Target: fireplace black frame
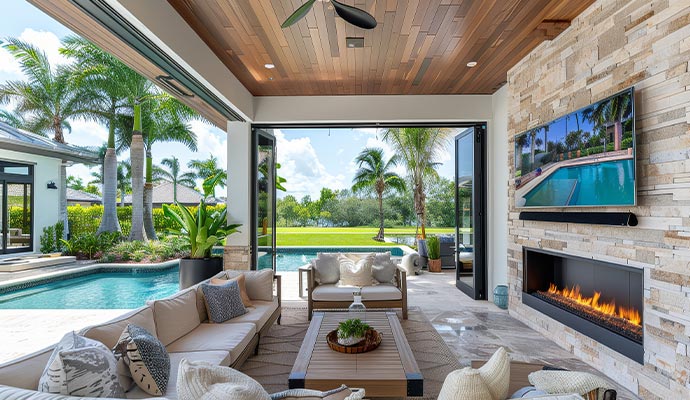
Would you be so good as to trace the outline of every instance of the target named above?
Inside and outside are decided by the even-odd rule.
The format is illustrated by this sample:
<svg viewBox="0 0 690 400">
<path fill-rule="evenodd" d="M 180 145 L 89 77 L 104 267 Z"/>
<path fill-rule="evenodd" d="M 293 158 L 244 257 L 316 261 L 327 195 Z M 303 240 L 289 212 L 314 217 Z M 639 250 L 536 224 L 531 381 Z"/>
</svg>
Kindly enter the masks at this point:
<svg viewBox="0 0 690 400">
<path fill-rule="evenodd" d="M 541 299 L 529 292 L 530 278 L 527 264 L 529 256 L 540 257 L 546 262 L 550 259 L 556 260 L 563 259 L 573 262 L 579 262 L 612 268 L 640 275 L 639 279 L 643 279 L 643 270 L 617 264 L 540 249 L 523 247 L 523 276 L 522 303 L 587 336 L 639 363 L 644 364 L 644 346 L 643 341 L 639 342 L 624 336 Z M 643 305 L 638 308 L 643 319 L 644 324 Z M 640 289 L 640 296 L 643 296 L 643 285 Z"/>
</svg>

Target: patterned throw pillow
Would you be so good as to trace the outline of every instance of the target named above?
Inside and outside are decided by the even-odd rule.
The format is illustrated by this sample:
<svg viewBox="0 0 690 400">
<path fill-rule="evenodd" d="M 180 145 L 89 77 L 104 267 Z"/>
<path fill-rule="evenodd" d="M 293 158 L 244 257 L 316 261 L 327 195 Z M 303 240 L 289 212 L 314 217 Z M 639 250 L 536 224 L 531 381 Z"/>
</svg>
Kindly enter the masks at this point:
<svg viewBox="0 0 690 400">
<path fill-rule="evenodd" d="M 253 303 L 247 293 L 246 286 L 246 281 L 245 274 L 241 274 L 236 277 L 227 279 L 216 278 L 212 278 L 209 283 L 212 285 L 221 285 L 226 284 L 230 281 L 237 281 L 239 286 L 240 293 L 243 303 L 245 307 L 252 307 Z"/>
<path fill-rule="evenodd" d="M 203 294 L 210 323 L 222 323 L 231 319 L 242 315 L 247 312 L 241 298 L 239 286 L 237 281 L 230 281 L 223 285 L 216 285 L 202 284 L 201 287 Z"/>
<path fill-rule="evenodd" d="M 170 376 L 170 358 L 163 344 L 154 336 L 145 329 L 137 325 L 129 324 L 122 333 L 114 350 L 116 356 L 122 360 L 128 367 L 136 384 L 148 394 L 160 396 L 165 393 Z"/>
<path fill-rule="evenodd" d="M 38 391 L 57 394 L 84 397 L 124 397 L 124 392 L 119 382 L 116 359 L 110 350 L 100 342 L 70 332 L 64 336 L 56 346 L 40 378 Z"/>
<path fill-rule="evenodd" d="M 374 285 L 375 281 L 372 276 L 372 266 L 374 258 L 374 254 L 371 254 L 361 259 L 356 263 L 344 255 L 340 255 L 339 259 L 340 267 L 340 277 L 339 286 L 352 286 L 361 287 Z"/>
</svg>

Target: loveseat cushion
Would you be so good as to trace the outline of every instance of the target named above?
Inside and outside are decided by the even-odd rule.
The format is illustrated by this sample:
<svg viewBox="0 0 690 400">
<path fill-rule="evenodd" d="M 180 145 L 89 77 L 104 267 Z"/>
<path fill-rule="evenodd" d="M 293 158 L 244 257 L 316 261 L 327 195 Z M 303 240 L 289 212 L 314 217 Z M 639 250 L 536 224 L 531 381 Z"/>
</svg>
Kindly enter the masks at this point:
<svg viewBox="0 0 690 400">
<path fill-rule="evenodd" d="M 176 383 L 178 379 L 179 365 L 182 359 L 186 359 L 190 361 L 202 361 L 214 365 L 220 365 L 223 360 L 227 358 L 229 352 L 223 351 L 201 351 L 197 352 L 192 352 L 170 353 L 171 367 L 170 382 L 164 396 L 170 399 L 178 399 Z M 151 397 L 138 387 L 127 393 L 127 399 L 147 399 Z"/>
<path fill-rule="evenodd" d="M 274 274 L 272 269 L 264 269 L 256 271 L 246 271 L 228 270 L 224 271 L 227 278 L 235 278 L 241 274 L 245 275 L 245 282 L 247 293 L 251 300 L 271 301 L 273 297 L 273 282 Z"/>
<path fill-rule="evenodd" d="M 194 329 L 201 323 L 197 307 L 196 288 L 191 288 L 164 299 L 152 301 L 150 305 L 153 310 L 157 335 L 161 342 L 166 346 Z"/>
<path fill-rule="evenodd" d="M 312 299 L 315 301 L 330 301 L 353 302 L 353 291 L 357 289 L 350 287 L 341 287 L 334 285 L 319 285 L 312 291 Z M 367 286 L 362 288 L 362 300 L 367 301 L 398 300 L 402 300 L 402 294 L 397 287 L 389 284 L 381 284 L 374 286 Z"/>
<path fill-rule="evenodd" d="M 206 351 L 225 351 L 229 354 L 218 364 L 227 365 L 232 364 L 246 348 L 253 338 L 256 333 L 256 328 L 254 324 L 250 323 L 216 324 L 203 323 L 187 334 L 169 345 L 166 348 L 169 353 L 193 352 Z"/>
<path fill-rule="evenodd" d="M 132 311 L 105 323 L 96 325 L 82 329 L 81 334 L 86 337 L 96 340 L 102 343 L 106 346 L 111 349 L 116 345 L 122 333 L 129 323 L 142 327 L 155 336 L 156 334 L 156 327 L 152 309 L 146 306 Z"/>
<path fill-rule="evenodd" d="M 279 305 L 277 298 L 274 298 L 273 301 L 254 301 L 253 306 L 247 308 L 248 312 L 245 314 L 227 321 L 226 324 L 243 323 L 251 323 L 255 325 L 257 331 L 261 330 L 274 312 L 278 309 Z"/>
</svg>

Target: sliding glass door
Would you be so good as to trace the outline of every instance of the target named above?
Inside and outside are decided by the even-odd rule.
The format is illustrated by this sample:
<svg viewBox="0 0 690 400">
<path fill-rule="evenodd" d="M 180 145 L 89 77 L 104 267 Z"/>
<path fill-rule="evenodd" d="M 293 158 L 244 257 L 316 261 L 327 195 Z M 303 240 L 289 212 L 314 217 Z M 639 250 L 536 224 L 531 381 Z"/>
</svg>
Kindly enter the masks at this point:
<svg viewBox="0 0 690 400">
<path fill-rule="evenodd" d="M 275 234 L 276 184 L 275 139 L 272 134 L 262 129 L 254 129 L 253 145 L 254 185 L 252 204 L 254 208 L 252 228 L 252 237 L 253 269 L 276 269 L 276 239 Z"/>
<path fill-rule="evenodd" d="M 455 158 L 456 162 L 455 175 L 456 221 L 456 286 L 473 299 L 486 299 L 486 255 L 485 240 L 486 236 L 485 223 L 486 210 L 485 165 L 485 125 L 478 125 L 462 131 L 455 139 Z"/>
<path fill-rule="evenodd" d="M 15 163 L 0 161 L 0 254 L 33 251 L 33 166 Z"/>
</svg>

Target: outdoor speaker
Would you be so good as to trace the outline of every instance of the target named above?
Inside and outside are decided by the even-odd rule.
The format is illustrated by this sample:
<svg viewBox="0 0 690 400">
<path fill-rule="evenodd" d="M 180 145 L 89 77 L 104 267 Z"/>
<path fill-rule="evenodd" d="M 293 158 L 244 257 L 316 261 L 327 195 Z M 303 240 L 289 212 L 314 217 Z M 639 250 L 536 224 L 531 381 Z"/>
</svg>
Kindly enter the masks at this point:
<svg viewBox="0 0 690 400">
<path fill-rule="evenodd" d="M 636 216 L 630 212 L 542 212 L 524 211 L 519 214 L 519 220 L 534 221 L 557 222 L 571 223 L 592 224 L 622 226 L 636 226 L 638 222 Z"/>
</svg>

